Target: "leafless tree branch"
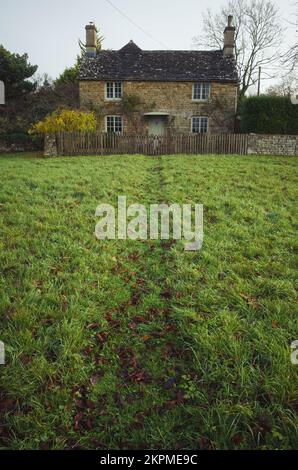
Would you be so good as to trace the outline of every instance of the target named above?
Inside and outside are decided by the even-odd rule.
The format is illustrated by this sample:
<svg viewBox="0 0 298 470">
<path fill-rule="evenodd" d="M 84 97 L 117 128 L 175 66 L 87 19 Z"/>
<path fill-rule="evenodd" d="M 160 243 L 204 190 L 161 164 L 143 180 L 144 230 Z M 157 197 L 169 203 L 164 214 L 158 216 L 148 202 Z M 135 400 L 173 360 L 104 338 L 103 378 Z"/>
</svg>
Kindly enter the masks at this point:
<svg viewBox="0 0 298 470">
<path fill-rule="evenodd" d="M 290 71 L 293 72 L 298 66 L 298 2 L 295 2 L 296 10 L 296 22 L 288 22 L 290 25 L 294 27 L 294 41 L 293 45 L 289 47 L 288 51 L 282 57 L 281 64 L 284 65 L 290 66 Z"/>
<path fill-rule="evenodd" d="M 237 62 L 238 71 L 240 79 L 240 98 L 243 97 L 249 88 L 256 83 L 259 66 L 272 64 L 280 60 L 279 46 L 282 42 L 283 34 L 283 29 L 279 17 L 279 12 L 276 6 L 269 0 L 229 0 L 227 4 L 218 11 L 220 12 L 214 13 L 209 10 L 203 15 L 203 34 L 194 38 L 194 42 L 197 46 L 211 49 L 223 47 L 223 32 L 227 24 L 227 19 L 228 15 L 232 14 L 234 18 L 234 25 L 236 29 L 235 42 L 235 58 Z"/>
</svg>

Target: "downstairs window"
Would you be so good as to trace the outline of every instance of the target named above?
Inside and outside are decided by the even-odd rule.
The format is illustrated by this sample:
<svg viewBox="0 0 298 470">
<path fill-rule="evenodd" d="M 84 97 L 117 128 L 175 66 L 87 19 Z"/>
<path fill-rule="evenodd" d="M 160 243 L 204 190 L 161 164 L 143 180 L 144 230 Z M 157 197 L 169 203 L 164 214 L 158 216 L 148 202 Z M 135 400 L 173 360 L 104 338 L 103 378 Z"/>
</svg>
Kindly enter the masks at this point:
<svg viewBox="0 0 298 470">
<path fill-rule="evenodd" d="M 207 117 L 196 116 L 192 118 L 192 133 L 207 133 L 208 131 L 208 129 L 209 121 Z"/>
<path fill-rule="evenodd" d="M 123 120 L 122 116 L 107 116 L 106 119 L 106 131 L 109 133 L 122 133 L 123 131 Z"/>
</svg>

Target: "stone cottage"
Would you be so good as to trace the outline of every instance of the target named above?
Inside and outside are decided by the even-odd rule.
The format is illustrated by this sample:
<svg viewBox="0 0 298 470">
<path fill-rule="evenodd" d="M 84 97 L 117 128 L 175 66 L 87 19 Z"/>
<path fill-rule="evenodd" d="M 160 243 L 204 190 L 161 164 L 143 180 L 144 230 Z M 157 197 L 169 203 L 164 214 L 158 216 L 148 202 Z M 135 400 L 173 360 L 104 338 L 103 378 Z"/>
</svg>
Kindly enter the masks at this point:
<svg viewBox="0 0 298 470">
<path fill-rule="evenodd" d="M 234 54 L 235 29 L 232 25 L 232 16 L 228 17 L 228 25 L 224 32 L 223 49 L 208 51 L 157 50 L 153 51 L 142 50 L 132 41 L 119 50 L 96 50 L 96 26 L 92 23 L 86 26 L 86 42 L 87 56 L 80 67 L 79 76 L 80 99 L 81 107 L 95 110 L 100 117 L 102 131 L 109 132 L 139 134 L 164 135 L 168 132 L 173 133 L 230 133 L 234 131 L 238 84 L 238 78 Z"/>
</svg>

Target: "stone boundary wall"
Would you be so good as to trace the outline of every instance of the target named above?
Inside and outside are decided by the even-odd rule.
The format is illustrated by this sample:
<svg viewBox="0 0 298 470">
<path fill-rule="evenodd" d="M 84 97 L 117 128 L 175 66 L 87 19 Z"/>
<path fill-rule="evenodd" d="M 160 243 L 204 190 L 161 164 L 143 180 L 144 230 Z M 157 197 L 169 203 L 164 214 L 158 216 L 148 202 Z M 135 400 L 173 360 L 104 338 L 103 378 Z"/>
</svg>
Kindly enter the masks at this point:
<svg viewBox="0 0 298 470">
<path fill-rule="evenodd" d="M 44 140 L 44 156 L 47 157 L 53 157 L 58 155 L 57 144 L 56 138 L 55 134 L 46 134 Z"/>
<path fill-rule="evenodd" d="M 267 155 L 294 156 L 298 156 L 298 135 L 281 135 L 259 134 L 249 134 L 248 139 L 248 154 Z"/>
</svg>

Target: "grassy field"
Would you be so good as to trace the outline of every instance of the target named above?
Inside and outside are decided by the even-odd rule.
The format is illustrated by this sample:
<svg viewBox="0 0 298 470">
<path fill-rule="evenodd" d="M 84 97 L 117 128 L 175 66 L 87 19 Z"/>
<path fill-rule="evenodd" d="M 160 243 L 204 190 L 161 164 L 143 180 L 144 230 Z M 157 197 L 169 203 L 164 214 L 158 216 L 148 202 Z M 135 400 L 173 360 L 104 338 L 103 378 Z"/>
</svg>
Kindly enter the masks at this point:
<svg viewBox="0 0 298 470">
<path fill-rule="evenodd" d="M 47 159 L 25 156 L 0 156 L 0 231 L 0 338 L 6 346 L 6 366 L 0 365 L 0 449 L 292 449 L 298 447 L 298 367 L 290 363 L 290 343 L 298 338 L 295 269 L 297 249 L 297 221 L 295 204 L 297 200 L 297 159 L 283 157 L 196 156 L 154 157 L 134 156 L 84 157 Z M 94 235 L 96 206 L 102 202 L 116 205 L 118 195 L 126 195 L 129 203 L 204 203 L 204 245 L 200 252 L 186 253 L 180 241 L 97 241 Z"/>
</svg>

